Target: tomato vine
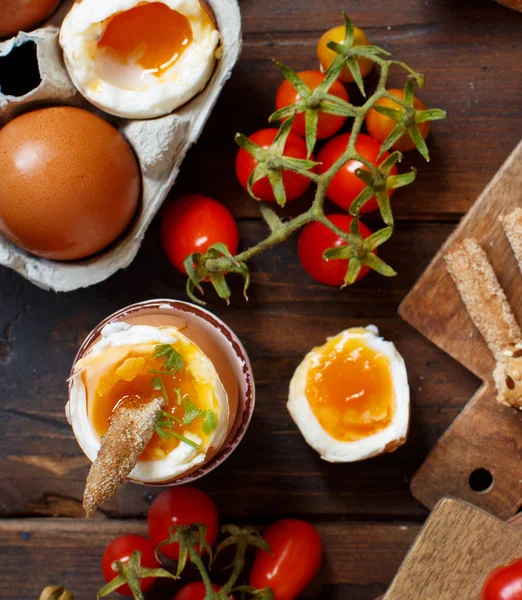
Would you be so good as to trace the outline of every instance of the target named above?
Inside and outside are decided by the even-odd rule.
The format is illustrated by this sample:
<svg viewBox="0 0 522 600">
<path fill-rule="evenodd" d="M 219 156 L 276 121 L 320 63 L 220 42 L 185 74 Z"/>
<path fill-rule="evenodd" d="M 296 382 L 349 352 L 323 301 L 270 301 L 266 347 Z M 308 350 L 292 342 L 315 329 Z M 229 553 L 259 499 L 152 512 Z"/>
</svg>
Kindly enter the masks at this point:
<svg viewBox="0 0 522 600">
<path fill-rule="evenodd" d="M 231 254 L 224 244 L 215 244 L 204 253 L 193 253 L 186 258 L 184 264 L 188 275 L 187 294 L 195 303 L 204 304 L 195 293 L 204 294 L 203 283 L 209 280 L 220 297 L 228 303 L 231 293 L 226 277 L 229 273 L 243 276 L 245 298 L 250 282 L 250 274 L 247 262 L 257 254 L 288 239 L 293 233 L 312 222 L 319 222 L 344 240 L 348 245 L 325 250 L 323 257 L 327 260 L 349 260 L 343 285 L 353 284 L 364 265 L 386 277 L 397 275 L 393 268 L 375 255 L 374 250 L 390 238 L 395 228 L 388 191 L 412 184 L 416 176 L 415 169 L 396 175 L 391 174 L 393 166 L 402 160 L 402 153 L 394 150 L 378 167 L 366 159 L 356 150 L 356 142 L 368 112 L 372 109 L 392 119 L 396 125 L 381 145 L 380 156 L 394 145 L 401 136 L 408 135 L 424 158 L 429 161 L 428 148 L 418 126 L 422 123 L 446 118 L 446 112 L 440 109 L 415 110 L 414 105 L 414 88 L 424 86 L 424 76 L 403 62 L 391 59 L 387 51 L 375 45 L 356 45 L 353 25 L 348 16 L 344 13 L 345 35 L 341 44 L 330 40 L 327 45 L 337 56 L 325 73 L 325 80 L 312 91 L 291 67 L 277 63 L 283 75 L 299 91 L 300 98 L 295 104 L 276 111 L 268 120 L 273 121 L 284 119 L 272 144 L 268 149 L 258 146 L 241 133 L 236 135 L 236 143 L 259 162 L 248 180 L 248 192 L 256 200 L 253 187 L 256 182 L 267 177 L 273 190 L 276 201 L 281 207 L 287 203 L 282 177 L 283 170 L 289 170 L 311 179 L 317 185 L 313 203 L 307 211 L 287 221 L 283 221 L 269 206 L 260 201 L 260 213 L 271 231 L 266 238 L 250 248 L 235 255 Z M 318 112 L 354 117 L 346 150 L 326 172 L 317 175 L 313 170 L 317 163 L 309 159 L 299 159 L 283 156 L 283 150 L 296 115 L 304 112 L 306 127 L 306 143 L 309 158 L 316 146 Z M 324 203 L 328 186 L 338 171 L 350 160 L 359 161 L 366 169 L 358 169 L 355 174 L 367 185 L 350 206 L 349 213 L 354 219 L 349 233 L 341 230 L 330 221 L 324 211 Z M 344 68 L 348 68 L 366 101 L 359 107 L 327 92 Z M 362 207 L 375 196 L 385 226 L 366 239 L 360 234 L 358 225 Z M 359 59 L 369 59 L 380 68 L 378 82 L 372 94 L 367 98 L 359 63 Z M 386 89 L 390 69 L 395 66 L 406 72 L 407 76 L 403 98 L 392 95 Z M 392 100 L 400 109 L 376 105 L 383 97 Z"/>
</svg>

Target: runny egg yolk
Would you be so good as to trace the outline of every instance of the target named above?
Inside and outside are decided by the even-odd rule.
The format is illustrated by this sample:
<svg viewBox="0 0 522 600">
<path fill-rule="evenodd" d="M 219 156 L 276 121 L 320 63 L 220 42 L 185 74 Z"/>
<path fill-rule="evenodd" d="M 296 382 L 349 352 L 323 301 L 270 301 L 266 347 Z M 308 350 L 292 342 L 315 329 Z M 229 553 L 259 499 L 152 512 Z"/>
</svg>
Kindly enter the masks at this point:
<svg viewBox="0 0 522 600">
<path fill-rule="evenodd" d="M 126 11 L 118 13 L 110 19 L 98 43 L 98 47 L 109 51 L 122 64 L 137 64 L 150 73 L 159 76 L 165 71 L 181 56 L 193 39 L 191 26 L 187 17 L 159 2 L 142 3 Z"/>
<path fill-rule="evenodd" d="M 101 437 L 107 432 L 112 414 L 117 406 L 129 399 L 139 399 L 145 402 L 163 393 L 154 389 L 151 381 L 157 377 L 161 377 L 169 400 L 169 407 L 164 409 L 182 422 L 184 415 L 184 400 L 187 396 L 202 409 L 212 408 L 206 400 L 206 385 L 195 381 L 194 377 L 187 368 L 172 375 L 151 374 L 150 371 L 164 370 L 163 359 L 157 359 L 152 355 L 130 356 L 122 361 L 101 378 L 94 397 L 93 406 L 89 410 L 89 416 L 96 433 Z M 177 438 L 164 439 L 155 432 L 140 458 L 141 461 L 161 459 L 181 443 Z M 207 437 L 202 430 L 202 419 L 195 419 L 189 426 L 172 421 L 172 430 L 181 436 L 190 432 L 203 439 Z"/>
<path fill-rule="evenodd" d="M 359 338 L 349 338 L 342 343 L 338 337 L 332 339 L 315 354 L 308 372 L 306 386 L 306 396 L 314 414 L 325 431 L 335 439 L 347 442 L 365 438 L 382 430 L 390 424 L 394 408 L 394 396 L 390 362 L 387 356 L 370 348 Z"/>
</svg>

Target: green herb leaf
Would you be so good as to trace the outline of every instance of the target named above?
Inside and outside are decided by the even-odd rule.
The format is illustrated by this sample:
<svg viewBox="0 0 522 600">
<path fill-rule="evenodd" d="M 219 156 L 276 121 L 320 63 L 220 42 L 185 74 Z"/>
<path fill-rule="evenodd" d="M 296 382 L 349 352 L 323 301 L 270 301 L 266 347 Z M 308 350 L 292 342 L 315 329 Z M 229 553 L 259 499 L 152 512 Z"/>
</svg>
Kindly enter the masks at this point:
<svg viewBox="0 0 522 600">
<path fill-rule="evenodd" d="M 160 358 L 164 358 L 164 364 L 167 370 L 172 374 L 183 369 L 185 364 L 182 356 L 173 346 L 166 344 L 161 344 L 155 347 L 155 357 L 159 359 Z"/>
<path fill-rule="evenodd" d="M 189 425 L 197 418 L 203 418 L 203 424 L 202 428 L 205 434 L 210 435 L 217 427 L 217 416 L 215 412 L 211 410 L 203 410 L 197 407 L 187 396 L 184 401 L 185 412 L 184 417 L 184 424 Z"/>
<path fill-rule="evenodd" d="M 217 427 L 217 418 L 216 413 L 210 410 L 206 410 L 204 413 L 204 420 L 202 429 L 206 435 L 210 435 Z"/>
<path fill-rule="evenodd" d="M 179 388 L 175 388 L 175 390 L 174 390 L 176 394 L 177 404 L 180 405 L 182 400 L 181 393 Z"/>
<path fill-rule="evenodd" d="M 161 378 L 159 377 L 157 377 L 150 380 L 149 384 L 153 389 L 158 391 L 161 390 L 162 386 Z"/>
<path fill-rule="evenodd" d="M 192 402 L 187 396 L 184 400 L 184 407 L 185 411 L 183 420 L 186 425 L 190 425 L 195 419 L 203 415 L 203 411 Z"/>
</svg>

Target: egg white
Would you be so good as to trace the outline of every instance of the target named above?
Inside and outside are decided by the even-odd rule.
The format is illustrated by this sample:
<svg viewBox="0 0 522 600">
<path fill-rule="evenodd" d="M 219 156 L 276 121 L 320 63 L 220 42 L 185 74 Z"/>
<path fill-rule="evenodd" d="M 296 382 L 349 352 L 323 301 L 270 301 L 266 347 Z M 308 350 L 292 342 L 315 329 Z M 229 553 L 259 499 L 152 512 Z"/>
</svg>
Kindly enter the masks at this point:
<svg viewBox="0 0 522 600">
<path fill-rule="evenodd" d="M 66 413 L 80 447 L 91 461 L 95 460 L 100 447 L 100 437 L 95 430 L 88 415 L 87 393 L 81 375 L 82 371 L 89 368 L 89 364 L 95 356 L 103 359 L 104 351 L 109 348 L 124 347 L 145 349 L 156 344 L 173 344 L 179 341 L 191 347 L 191 359 L 185 365 L 197 382 L 211 384 L 217 404 L 213 407 L 217 415 L 217 428 L 205 439 L 203 447 L 199 450 L 182 442 L 162 459 L 147 461 L 140 461 L 129 475 L 129 479 L 144 483 L 155 483 L 171 480 L 187 472 L 198 465 L 204 463 L 210 448 L 219 448 L 224 441 L 228 427 L 229 410 L 227 394 L 212 363 L 199 347 L 173 327 L 156 327 L 141 325 L 132 326 L 127 323 L 121 322 L 106 325 L 103 329 L 100 338 L 76 365 L 71 382 L 69 401 L 66 408 Z M 184 436 L 198 444 L 203 444 L 203 439 L 187 431 Z M 109 362 L 106 366 L 108 371 L 113 365 Z"/>
<path fill-rule="evenodd" d="M 390 424 L 383 430 L 359 440 L 345 442 L 334 438 L 323 428 L 311 408 L 306 395 L 308 372 L 314 361 L 320 354 L 320 349 L 316 348 L 309 352 L 297 368 L 291 380 L 287 407 L 292 417 L 308 444 L 317 451 L 324 460 L 330 462 L 353 462 L 363 460 L 395 449 L 404 443 L 408 433 L 410 410 L 410 395 L 405 362 L 393 344 L 378 336 L 378 330 L 373 325 L 363 329 L 357 328 L 345 330 L 335 337 L 341 348 L 349 338 L 359 339 L 367 347 L 388 357 L 390 363 L 393 388 L 394 411 Z"/>
<path fill-rule="evenodd" d="M 60 43 L 64 53 L 64 59 L 70 76 L 80 93 L 96 106 L 113 115 L 135 119 L 156 117 L 168 114 L 192 98 L 204 88 L 213 73 L 220 36 L 198 0 L 157 0 L 188 18 L 191 27 L 193 38 L 181 56 L 159 78 L 152 75 L 143 78 L 143 86 L 139 89 L 125 89 L 118 79 L 123 67 L 114 64 L 114 78 L 108 78 L 106 68 L 100 77 L 99 52 L 93 51 L 104 30 L 104 21 L 117 13 L 126 11 L 142 3 L 142 0 L 83 0 L 75 3 L 63 22 L 60 33 Z"/>
</svg>

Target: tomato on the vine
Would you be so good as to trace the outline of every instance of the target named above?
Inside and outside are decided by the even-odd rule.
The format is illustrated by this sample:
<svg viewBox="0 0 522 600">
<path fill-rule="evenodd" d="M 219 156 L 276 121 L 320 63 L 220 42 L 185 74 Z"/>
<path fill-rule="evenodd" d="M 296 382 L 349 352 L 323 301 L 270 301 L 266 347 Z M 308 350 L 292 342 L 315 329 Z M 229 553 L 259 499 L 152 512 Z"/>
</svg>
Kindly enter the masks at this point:
<svg viewBox="0 0 522 600">
<path fill-rule="evenodd" d="M 395 127 L 397 123 L 395 120 L 378 112 L 372 108 L 367 114 L 365 121 L 369 134 L 378 141 L 383 142 Z M 416 148 L 416 145 L 406 132 L 393 145 L 393 149 L 400 151 L 408 151 Z M 384 96 L 376 102 L 374 106 L 381 106 L 394 109 L 403 112 L 403 106 Z M 417 125 L 421 134 L 424 139 L 428 136 L 431 126 L 430 121 L 425 121 Z M 413 108 L 417 111 L 426 110 L 426 106 L 422 101 L 415 97 L 413 104 Z M 400 89 L 390 89 L 388 92 L 401 100 L 404 100 L 404 91 Z"/>
<path fill-rule="evenodd" d="M 205 586 L 203 582 L 194 582 L 186 585 L 177 592 L 173 598 L 173 600 L 205 600 L 206 596 L 206 590 Z M 212 589 L 216 592 L 220 591 L 220 587 L 212 583 Z"/>
<path fill-rule="evenodd" d="M 327 47 L 327 42 L 332 41 L 342 44 L 345 34 L 345 26 L 337 26 L 325 32 L 321 37 L 317 46 L 317 55 L 320 63 L 323 70 L 327 70 L 338 55 L 337 53 Z M 364 31 L 360 28 L 354 27 L 354 46 L 365 46 L 369 45 L 369 41 Z M 373 67 L 373 61 L 367 58 L 361 57 L 356 59 L 359 65 L 362 77 L 366 77 Z M 351 83 L 355 81 L 350 70 L 345 65 L 340 74 L 339 79 L 346 83 Z"/>
<path fill-rule="evenodd" d="M 322 224 L 317 222 L 313 222 L 306 226 L 301 232 L 298 243 L 298 252 L 301 263 L 306 271 L 312 278 L 321 283 L 334 286 L 342 286 L 348 267 L 348 260 L 337 259 L 328 261 L 323 258 L 323 252 L 329 248 L 342 246 L 346 245 L 346 241 Z M 340 229 L 348 233 L 353 220 L 348 214 L 331 214 L 326 217 Z M 363 223 L 359 222 L 359 231 L 364 239 L 372 233 Z M 364 264 L 356 280 L 363 278 L 371 270 Z"/>
<path fill-rule="evenodd" d="M 481 600 L 522 600 L 522 558 L 518 558 L 512 562 L 498 567 L 490 573 L 485 582 L 481 592 Z"/>
<path fill-rule="evenodd" d="M 311 183 L 311 179 L 288 170 L 284 170 L 282 176 L 287 201 L 295 200 L 305 193 Z M 236 158 L 236 175 L 243 188 L 248 189 L 248 181 L 251 174 L 259 162 L 244 149 L 240 148 Z M 307 159 L 307 150 L 305 141 L 297 135 L 290 132 L 285 144 L 284 156 L 301 159 Z M 256 132 L 248 137 L 251 141 L 265 149 L 269 149 L 279 130 L 272 128 L 268 128 Z M 252 187 L 254 195 L 264 201 L 275 202 L 275 196 L 267 176 L 254 183 Z"/>
<path fill-rule="evenodd" d="M 350 160 L 340 168 L 331 181 L 326 192 L 327 197 L 342 208 L 348 210 L 353 201 L 366 187 L 366 183 L 355 174 L 357 169 L 370 170 L 358 160 Z M 321 174 L 328 170 L 346 150 L 350 139 L 350 133 L 345 133 L 337 136 L 328 141 L 319 152 L 317 172 Z M 385 151 L 379 160 L 380 144 L 369 136 L 361 133 L 357 138 L 355 145 L 356 151 L 364 158 L 377 167 L 390 155 Z M 369 200 L 361 209 L 362 214 L 379 209 L 375 197 Z M 390 174 L 395 175 L 398 171 L 394 165 Z M 388 195 L 392 196 L 394 190 L 389 190 Z"/>
<path fill-rule="evenodd" d="M 217 509 L 214 503 L 208 495 L 199 489 L 187 486 L 181 486 L 166 490 L 159 494 L 152 503 L 149 509 L 147 518 L 149 537 L 157 545 L 169 538 L 170 527 L 181 525 L 204 524 L 206 528 L 206 542 L 211 546 L 215 543 L 219 530 L 219 521 Z M 171 543 L 161 547 L 160 552 L 169 558 L 178 559 L 179 555 L 179 543 Z"/>
<path fill-rule="evenodd" d="M 342 127 L 346 120 L 346 117 L 327 113 L 319 112 L 317 124 L 317 139 L 322 139 L 327 138 L 335 134 Z M 293 104 L 301 99 L 300 94 L 287 79 L 280 86 L 277 92 L 275 102 L 276 111 L 280 109 Z M 312 90 L 318 87 L 325 79 L 325 75 L 318 71 L 310 70 L 308 71 L 302 71 L 297 73 L 301 80 Z M 349 98 L 347 91 L 339 81 L 334 81 L 327 93 L 348 102 Z M 292 131 L 303 137 L 306 135 L 305 113 L 299 113 L 295 117 L 292 127 Z"/>
<path fill-rule="evenodd" d="M 142 553 L 141 566 L 155 569 L 161 566 L 155 555 L 155 545 L 151 541 L 144 537 L 139 535 L 123 535 L 113 540 L 106 548 L 102 556 L 101 564 L 104 579 L 108 583 L 118 576 L 118 572 L 112 569 L 112 563 L 116 561 L 123 562 L 127 562 L 134 551 L 138 551 Z M 146 577 L 140 580 L 140 587 L 142 591 L 149 590 L 154 583 L 155 578 Z M 133 595 L 128 585 L 124 585 L 117 589 L 118 593 L 129 596 Z"/>
<path fill-rule="evenodd" d="M 320 567 L 322 559 L 322 543 L 318 532 L 312 525 L 304 521 L 295 519 L 287 519 L 276 522 L 267 529 L 264 538 L 271 548 L 272 554 L 258 549 L 254 562 L 249 581 L 250 585 L 258 589 L 269 587 L 274 591 L 274 600 L 294 600 L 314 578 Z"/>
<path fill-rule="evenodd" d="M 180 271 L 187 274 L 183 262 L 188 255 L 196 252 L 205 253 L 211 245 L 220 242 L 225 244 L 232 255 L 237 253 L 239 237 L 237 225 L 231 213 L 224 205 L 210 197 L 200 194 L 188 194 L 180 197 L 169 206 L 163 217 L 161 227 L 161 236 L 162 244 L 171 263 Z"/>
</svg>

